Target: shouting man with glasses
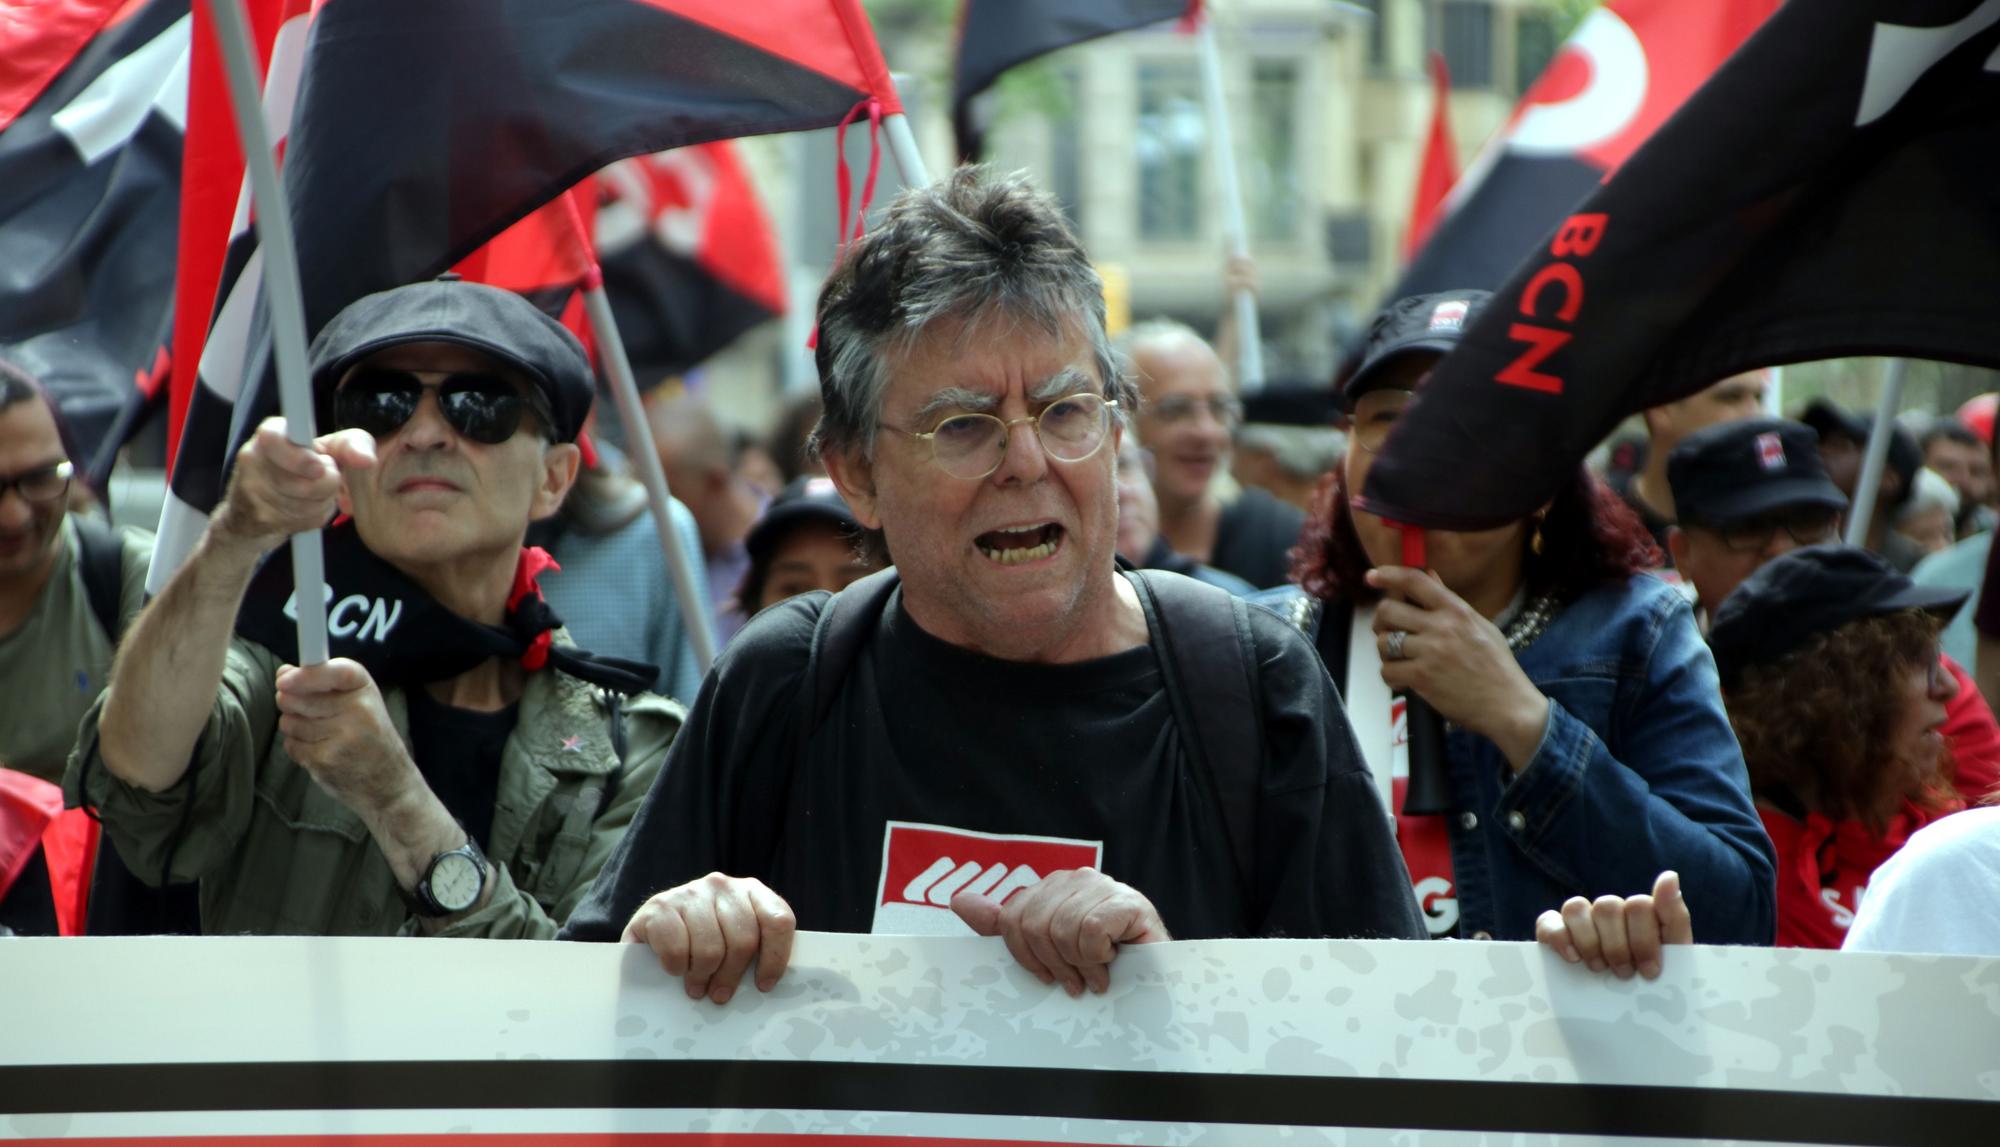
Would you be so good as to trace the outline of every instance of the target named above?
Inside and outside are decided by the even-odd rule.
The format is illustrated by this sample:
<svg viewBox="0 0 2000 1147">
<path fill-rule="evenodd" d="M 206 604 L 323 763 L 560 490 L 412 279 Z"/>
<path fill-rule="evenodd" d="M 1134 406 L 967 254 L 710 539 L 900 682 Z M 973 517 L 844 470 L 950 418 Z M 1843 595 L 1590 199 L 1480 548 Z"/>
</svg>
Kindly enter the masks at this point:
<svg viewBox="0 0 2000 1147">
<path fill-rule="evenodd" d="M 199 882 L 202 930 L 213 933 L 410 934 L 548 938 L 580 899 L 641 801 L 679 724 L 680 707 L 644 693 L 651 669 L 594 657 L 570 646 L 535 582 L 553 563 L 522 542 L 530 522 L 554 513 L 575 479 L 593 379 L 580 344 L 519 295 L 449 278 L 372 295 L 344 309 L 312 346 L 313 387 L 332 432 L 307 447 L 288 442 L 281 419 L 267 420 L 238 454 L 228 490 L 197 547 L 129 634 L 102 705 L 85 719 L 67 780 L 73 798 L 94 805 L 132 870 L 151 883 Z M 299 667 L 287 538 L 323 526 L 331 661 Z"/>
<path fill-rule="evenodd" d="M 151 544 L 137 532 L 114 533 L 107 525 L 67 513 L 69 492 L 76 476 L 72 452 L 52 401 L 39 383 L 10 364 L 0 363 L 0 693 L 7 715 L 0 722 L 0 766 L 58 783 L 75 740 L 78 721 L 104 688 L 122 623 L 140 606 Z"/>
<path fill-rule="evenodd" d="M 1121 341 L 1144 400 L 1135 423 L 1141 443 L 1155 458 L 1154 490 L 1158 506 L 1161 536 L 1175 554 L 1240 577 L 1259 589 L 1284 585 L 1289 573 L 1289 551 L 1298 539 L 1305 515 L 1260 488 L 1236 486 L 1222 474 L 1228 467 L 1234 435 L 1243 422 L 1243 407 L 1226 367 L 1211 346 L 1189 327 L 1170 320 L 1153 320 L 1135 326 Z"/>
<path fill-rule="evenodd" d="M 1026 971 L 1073 994 L 1105 988 L 1118 946 L 1190 936 L 1421 936 L 1405 875 L 1327 678 L 1295 633 L 1219 590 L 1167 573 L 1118 571 L 1115 460 L 1134 394 L 1106 339 L 1101 283 L 1054 202 L 1021 179 L 964 167 L 942 184 L 902 196 L 882 227 L 845 253 L 819 299 L 817 354 L 825 412 L 815 444 L 855 516 L 897 564 L 834 595 L 804 594 L 755 617 L 717 663 L 660 782 L 565 935 L 646 943 L 692 997 L 727 1002 L 755 963 L 755 985 L 768 991 L 784 972 L 795 928 L 857 932 L 1001 935 Z"/>
</svg>

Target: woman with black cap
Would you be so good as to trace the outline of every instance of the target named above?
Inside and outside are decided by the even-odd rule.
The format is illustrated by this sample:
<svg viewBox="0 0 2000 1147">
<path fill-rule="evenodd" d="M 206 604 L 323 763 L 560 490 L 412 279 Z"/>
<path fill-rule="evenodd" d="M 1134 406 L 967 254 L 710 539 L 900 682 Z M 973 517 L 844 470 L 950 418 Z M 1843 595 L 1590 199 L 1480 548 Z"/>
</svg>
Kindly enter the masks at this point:
<svg viewBox="0 0 2000 1147">
<path fill-rule="evenodd" d="M 1816 545 L 1781 556 L 1754 572 L 1718 609 L 1710 634 L 1731 719 L 1743 747 L 1759 811 L 1778 851 L 1778 944 L 1836 949 L 1847 933 L 1872 873 L 1919 828 L 1965 805 L 1950 783 L 1949 746 L 1938 730 L 1958 683 L 1940 664 L 1937 635 L 1968 597 L 1966 590 L 1916 585 L 1875 554 L 1853 547 Z"/>
<path fill-rule="evenodd" d="M 1296 587 L 1278 604 L 1316 641 L 1396 824 L 1412 881 L 1435 935 L 1529 940 L 1540 915 L 1572 899 L 1643 892 L 1668 870 L 1677 871 L 1690 898 L 1719 906 L 1698 923 L 1703 942 L 1770 943 L 1774 923 L 1773 858 L 1749 796 L 1747 775 L 1720 703 L 1712 661 L 1683 596 L 1645 571 L 1659 563 L 1651 538 L 1622 502 L 1583 470 L 1540 514 L 1497 531 L 1428 534 L 1426 570 L 1403 566 L 1398 527 L 1349 503 L 1405 406 L 1486 301 L 1485 292 L 1460 291 L 1400 300 L 1378 316 L 1343 394 L 1352 416 L 1349 457 L 1329 479 L 1297 554 Z M 1590 962 L 1631 973 L 1618 951 Z"/>
</svg>

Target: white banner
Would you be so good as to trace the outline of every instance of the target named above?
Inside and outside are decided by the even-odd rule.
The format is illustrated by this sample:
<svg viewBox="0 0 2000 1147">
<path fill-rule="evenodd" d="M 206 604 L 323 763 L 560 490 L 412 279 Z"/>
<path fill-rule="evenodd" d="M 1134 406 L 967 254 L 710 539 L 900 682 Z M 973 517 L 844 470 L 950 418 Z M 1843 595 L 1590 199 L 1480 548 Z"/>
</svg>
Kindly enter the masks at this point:
<svg viewBox="0 0 2000 1147">
<path fill-rule="evenodd" d="M 2000 961 L 1723 948 L 1673 949 L 1661 980 L 1622 982 L 1564 964 L 1533 945 L 1461 942 L 1203 941 L 1126 949 L 1107 995 L 1074 1000 L 1019 971 L 997 940 L 803 934 L 790 973 L 769 996 L 747 987 L 726 1007 L 691 1001 L 640 948 L 513 941 L 214 939 L 0 940 L 0 1141 L 448 1147 L 463 1144 L 865 1145 L 889 1142 L 1381 1145 L 1779 1143 L 1920 1145 L 2000 1143 Z"/>
</svg>

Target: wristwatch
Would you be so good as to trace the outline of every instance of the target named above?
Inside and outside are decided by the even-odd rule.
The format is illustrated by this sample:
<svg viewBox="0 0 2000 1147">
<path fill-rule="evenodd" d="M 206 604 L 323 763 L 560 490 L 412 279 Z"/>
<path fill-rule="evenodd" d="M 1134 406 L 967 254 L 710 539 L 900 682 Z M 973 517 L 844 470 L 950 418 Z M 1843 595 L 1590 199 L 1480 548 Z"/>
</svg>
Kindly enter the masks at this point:
<svg viewBox="0 0 2000 1147">
<path fill-rule="evenodd" d="M 456 849 L 436 854 L 412 889 L 403 896 L 412 913 L 420 916 L 435 918 L 462 912 L 478 903 L 487 882 L 488 861 L 469 833 L 465 844 Z"/>
</svg>

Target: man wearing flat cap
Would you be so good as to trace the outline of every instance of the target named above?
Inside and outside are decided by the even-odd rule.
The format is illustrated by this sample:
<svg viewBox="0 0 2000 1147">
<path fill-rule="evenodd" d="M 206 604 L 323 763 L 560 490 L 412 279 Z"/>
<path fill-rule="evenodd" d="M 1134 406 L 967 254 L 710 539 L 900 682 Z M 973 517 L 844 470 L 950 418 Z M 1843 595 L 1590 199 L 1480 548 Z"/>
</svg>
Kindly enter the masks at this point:
<svg viewBox="0 0 2000 1147">
<path fill-rule="evenodd" d="M 288 442 L 281 419 L 267 420 L 238 454 L 228 490 L 194 552 L 128 634 L 107 693 L 84 719 L 66 781 L 72 800 L 93 804 L 132 870 L 151 883 L 199 883 L 203 931 L 212 933 L 435 934 L 495 937 L 551 937 L 590 884 L 648 789 L 683 716 L 677 704 L 646 694 L 651 668 L 592 656 L 569 644 L 535 582 L 553 563 L 522 542 L 529 523 L 557 510 L 579 469 L 578 433 L 593 393 L 587 361 L 576 339 L 522 298 L 490 287 L 448 279 L 395 289 L 358 300 L 329 322 L 311 348 L 314 393 L 330 432 L 307 447 Z M 287 538 L 324 526 L 330 661 L 297 667 Z"/>
</svg>

